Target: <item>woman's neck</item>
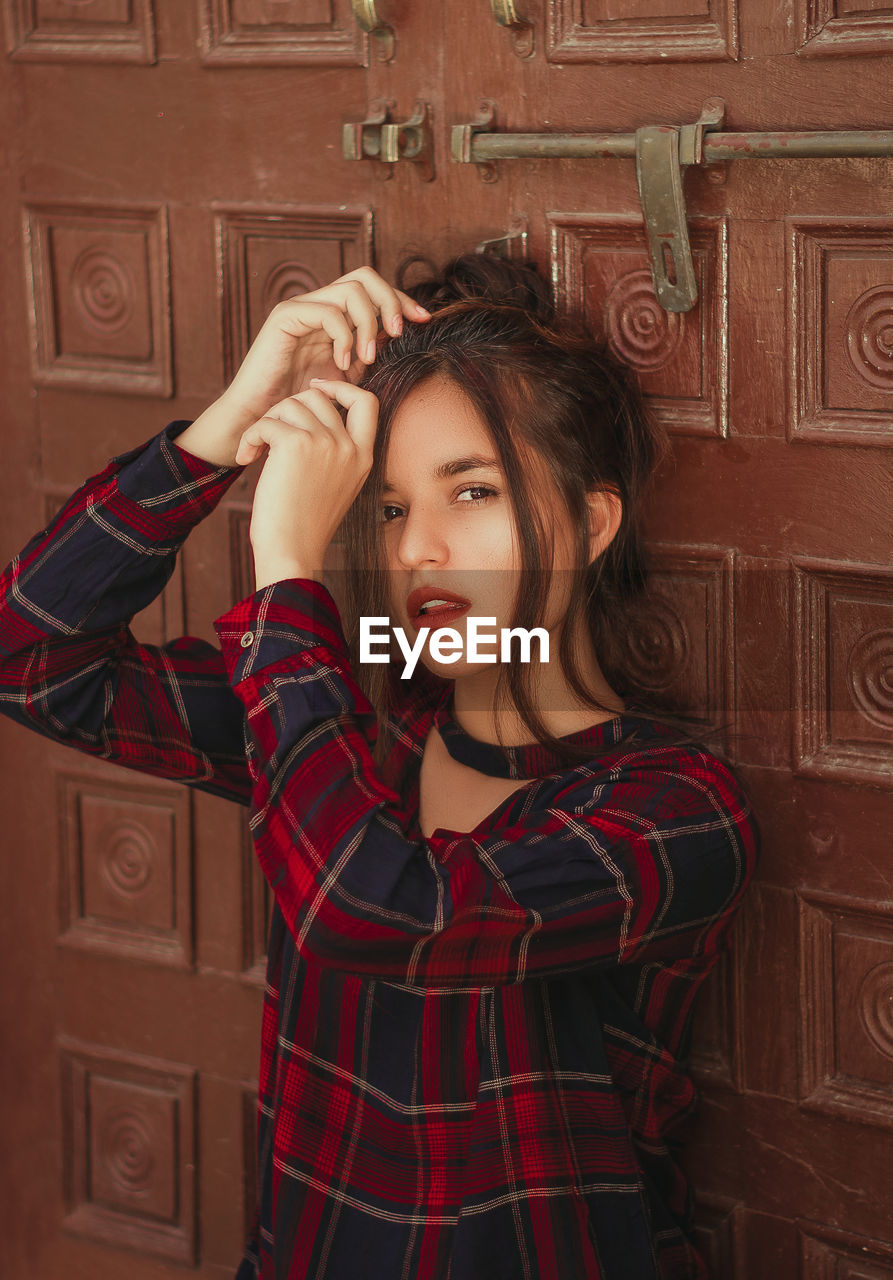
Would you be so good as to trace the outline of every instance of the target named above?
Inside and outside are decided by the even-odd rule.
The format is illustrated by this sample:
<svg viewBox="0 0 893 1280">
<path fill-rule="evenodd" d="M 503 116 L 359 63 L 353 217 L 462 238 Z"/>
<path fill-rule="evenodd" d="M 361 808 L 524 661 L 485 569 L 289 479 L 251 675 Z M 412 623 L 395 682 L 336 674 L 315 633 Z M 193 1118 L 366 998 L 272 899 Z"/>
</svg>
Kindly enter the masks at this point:
<svg viewBox="0 0 893 1280">
<path fill-rule="evenodd" d="M 536 709 L 550 732 L 557 737 L 563 737 L 607 720 L 626 709 L 623 700 L 608 685 L 594 656 L 590 654 L 590 660 L 580 666 L 584 685 L 608 711 L 597 711 L 580 700 L 565 678 L 558 660 L 538 665 L 532 689 Z M 519 745 L 531 742 L 531 731 L 514 706 L 497 710 L 494 705 L 498 668 L 495 666 L 457 678 L 454 687 L 454 715 L 458 724 L 476 740 L 498 743 L 497 722 L 502 731 L 503 741 L 508 745 Z"/>
</svg>

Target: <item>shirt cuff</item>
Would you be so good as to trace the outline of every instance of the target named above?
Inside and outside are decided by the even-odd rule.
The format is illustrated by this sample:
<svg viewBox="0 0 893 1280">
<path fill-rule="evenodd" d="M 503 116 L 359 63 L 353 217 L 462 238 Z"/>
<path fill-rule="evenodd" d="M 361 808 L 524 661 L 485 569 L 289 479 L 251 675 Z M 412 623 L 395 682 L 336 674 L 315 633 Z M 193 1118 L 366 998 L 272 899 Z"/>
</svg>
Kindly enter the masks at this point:
<svg viewBox="0 0 893 1280">
<path fill-rule="evenodd" d="M 226 491 L 245 469 L 241 466 L 218 466 L 189 453 L 175 444 L 175 438 L 192 423 L 188 420 L 176 420 L 141 445 L 113 458 L 110 464 L 113 489 L 105 500 L 114 508 L 116 499 L 124 499 L 123 506 L 139 509 L 146 533 L 163 541 L 185 535 L 197 523 L 212 511 Z"/>
<path fill-rule="evenodd" d="M 233 686 L 262 670 L 275 666 L 281 669 L 283 665 L 305 665 L 312 650 L 324 648 L 328 654 L 349 669 L 349 652 L 338 607 L 330 591 L 318 579 L 296 578 L 273 583 L 245 598 L 214 621 L 228 675 Z"/>
</svg>

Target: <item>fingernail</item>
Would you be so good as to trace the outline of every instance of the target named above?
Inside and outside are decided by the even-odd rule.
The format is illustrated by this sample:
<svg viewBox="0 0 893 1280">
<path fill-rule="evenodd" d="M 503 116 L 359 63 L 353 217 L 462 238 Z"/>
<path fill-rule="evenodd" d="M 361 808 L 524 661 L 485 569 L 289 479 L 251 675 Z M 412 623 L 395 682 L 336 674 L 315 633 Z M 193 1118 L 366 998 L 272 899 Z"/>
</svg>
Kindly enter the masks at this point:
<svg viewBox="0 0 893 1280">
<path fill-rule="evenodd" d="M 402 333 L 403 327 L 403 320 L 402 316 L 398 315 L 393 317 L 390 323 L 390 330 L 393 336 L 398 336 Z"/>
<path fill-rule="evenodd" d="M 431 313 L 423 307 L 416 303 L 415 306 L 417 313 L 430 319 Z"/>
<path fill-rule="evenodd" d="M 377 347 L 375 340 L 371 340 L 366 344 L 365 353 L 366 362 L 370 364 L 373 363 L 376 357 Z"/>
</svg>

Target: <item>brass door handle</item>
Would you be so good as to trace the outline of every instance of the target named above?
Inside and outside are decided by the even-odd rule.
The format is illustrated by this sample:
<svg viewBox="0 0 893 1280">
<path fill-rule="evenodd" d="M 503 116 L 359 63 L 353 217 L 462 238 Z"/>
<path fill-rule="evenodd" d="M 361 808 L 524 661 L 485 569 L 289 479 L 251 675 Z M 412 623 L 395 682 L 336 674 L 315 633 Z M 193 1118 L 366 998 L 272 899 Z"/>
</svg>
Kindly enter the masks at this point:
<svg viewBox="0 0 893 1280">
<path fill-rule="evenodd" d="M 515 36 L 515 52 L 522 57 L 528 57 L 532 54 L 534 45 L 533 38 L 533 25 L 522 17 L 519 13 L 514 0 L 490 0 L 491 9 L 496 20 L 500 25 L 511 29 Z"/>
<path fill-rule="evenodd" d="M 360 28 L 379 42 L 379 56 L 385 61 L 389 60 L 394 54 L 395 34 L 393 28 L 380 18 L 377 8 L 377 0 L 350 0 L 354 18 Z"/>
</svg>

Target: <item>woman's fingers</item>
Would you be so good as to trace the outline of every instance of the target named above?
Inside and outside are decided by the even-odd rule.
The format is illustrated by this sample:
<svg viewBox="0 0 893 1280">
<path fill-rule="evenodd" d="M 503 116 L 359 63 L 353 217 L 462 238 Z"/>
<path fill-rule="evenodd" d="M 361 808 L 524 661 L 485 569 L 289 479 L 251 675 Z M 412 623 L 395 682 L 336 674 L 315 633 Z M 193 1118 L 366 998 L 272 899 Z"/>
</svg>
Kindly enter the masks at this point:
<svg viewBox="0 0 893 1280">
<path fill-rule="evenodd" d="M 314 388 L 318 388 L 347 411 L 343 425 L 361 456 L 367 459 L 371 468 L 374 441 L 378 422 L 379 402 L 374 394 L 349 382 L 319 379 L 312 379 Z"/>
<path fill-rule="evenodd" d="M 310 330 L 323 330 L 332 341 L 334 363 L 345 373 L 358 361 L 366 367 L 376 359 L 380 317 L 382 327 L 391 337 L 402 333 L 404 317 L 420 323 L 431 315 L 406 294 L 390 285 L 370 267 L 361 267 L 319 290 L 285 300 L 276 309 L 281 327 L 296 338 L 305 338 Z"/>
<path fill-rule="evenodd" d="M 365 448 L 370 431 L 373 440 L 378 410 L 378 401 L 372 394 L 341 381 L 314 379 L 314 386 L 273 406 L 266 415 L 243 433 L 235 457 L 236 465 L 249 465 L 261 455 L 266 447 L 289 439 L 296 428 L 310 435 L 324 432 L 335 438 L 337 443 L 344 443 L 344 430 L 357 448 Z M 338 408 L 339 403 L 348 410 L 348 420 L 354 414 L 353 420 L 347 424 Z M 349 387 L 352 394 L 345 397 L 334 392 L 341 387 Z M 371 459 L 371 440 L 368 445 Z"/>
<path fill-rule="evenodd" d="M 334 302 L 306 297 L 298 299 L 290 299 L 278 304 L 277 311 L 281 308 L 279 319 L 283 328 L 298 338 L 304 338 L 309 330 L 320 329 L 332 339 L 334 361 L 339 368 L 346 370 L 350 367 L 354 340 L 354 331 L 345 314 L 345 310 Z"/>
<path fill-rule="evenodd" d="M 372 303 L 375 310 L 381 317 L 382 327 L 392 336 L 398 336 L 402 330 L 404 317 L 418 322 L 430 318 L 430 313 L 406 294 L 392 286 L 371 267 L 364 266 L 348 273 L 335 282 L 336 286 L 351 282 L 359 284 Z M 377 322 L 373 332 L 363 332 L 363 341 L 370 357 L 365 363 L 372 363 L 376 351 L 368 345 L 377 334 Z M 358 344 L 358 354 L 364 359 L 364 348 Z"/>
</svg>

